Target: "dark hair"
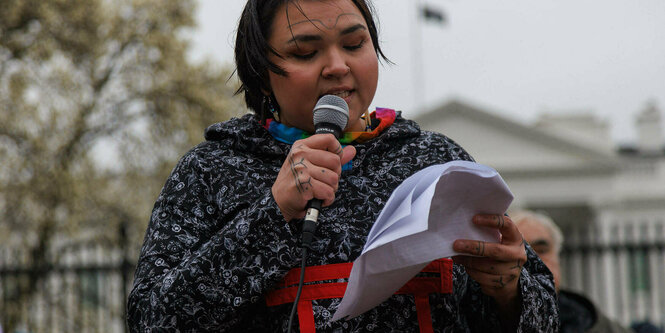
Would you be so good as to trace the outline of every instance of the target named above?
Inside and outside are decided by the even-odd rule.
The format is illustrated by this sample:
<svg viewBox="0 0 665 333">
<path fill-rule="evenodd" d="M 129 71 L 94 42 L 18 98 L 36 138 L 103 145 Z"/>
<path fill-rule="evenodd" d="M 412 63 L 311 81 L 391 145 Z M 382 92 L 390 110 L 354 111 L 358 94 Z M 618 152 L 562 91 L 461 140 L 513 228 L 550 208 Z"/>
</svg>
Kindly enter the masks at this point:
<svg viewBox="0 0 665 333">
<path fill-rule="evenodd" d="M 241 82 L 236 94 L 244 93 L 247 107 L 255 112 L 263 122 L 273 116 L 263 103 L 264 99 L 263 91 L 270 91 L 268 69 L 276 74 L 285 76 L 289 74 L 283 69 L 269 60 L 269 53 L 280 56 L 268 43 L 270 31 L 276 12 L 282 4 L 294 2 L 298 0 L 248 0 L 242 13 L 238 26 L 235 49 L 236 72 Z M 374 9 L 368 0 L 350 0 L 360 11 L 367 24 L 372 41 L 378 57 L 389 62 L 379 46 L 377 25 L 374 20 Z M 277 103 L 273 96 L 272 101 Z"/>
</svg>

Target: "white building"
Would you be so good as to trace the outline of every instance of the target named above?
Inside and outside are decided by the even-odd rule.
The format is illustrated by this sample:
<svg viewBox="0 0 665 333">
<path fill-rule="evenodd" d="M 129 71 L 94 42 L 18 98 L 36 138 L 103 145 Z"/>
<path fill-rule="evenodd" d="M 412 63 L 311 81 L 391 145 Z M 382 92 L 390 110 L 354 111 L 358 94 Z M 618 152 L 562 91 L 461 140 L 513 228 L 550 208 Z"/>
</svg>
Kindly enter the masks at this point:
<svg viewBox="0 0 665 333">
<path fill-rule="evenodd" d="M 515 196 L 512 208 L 523 208 L 544 211 L 563 229 L 565 240 L 562 258 L 563 287 L 585 293 L 609 316 L 625 324 L 646 320 L 658 325 L 665 325 L 665 153 L 660 111 L 652 104 L 638 115 L 636 121 L 639 138 L 637 146 L 618 148 L 612 145 L 607 124 L 588 114 L 561 116 L 542 116 L 535 125 L 525 125 L 462 102 L 452 101 L 414 118 L 425 129 L 443 133 L 459 143 L 480 163 L 491 166 L 499 171 Z"/>
</svg>

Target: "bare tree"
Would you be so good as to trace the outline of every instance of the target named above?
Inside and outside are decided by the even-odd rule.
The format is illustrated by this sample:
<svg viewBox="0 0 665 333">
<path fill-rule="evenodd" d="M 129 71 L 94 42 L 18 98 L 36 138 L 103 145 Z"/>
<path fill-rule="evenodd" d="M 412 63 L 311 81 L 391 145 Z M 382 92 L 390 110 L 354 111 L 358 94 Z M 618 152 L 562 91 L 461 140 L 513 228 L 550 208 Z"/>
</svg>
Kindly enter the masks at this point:
<svg viewBox="0 0 665 333">
<path fill-rule="evenodd" d="M 0 0 L 0 155 L 0 244 L 20 246 L 29 250 L 29 262 L 39 267 L 57 259 L 58 239 L 87 237 L 115 242 L 119 223 L 128 223 L 130 235 L 138 247 L 159 189 L 179 155 L 203 139 L 202 131 L 205 126 L 245 112 L 239 100 L 233 96 L 235 87 L 226 83 L 231 71 L 211 63 L 191 64 L 186 60 L 188 45 L 182 32 L 193 27 L 195 0 Z M 20 298 L 29 298 L 41 276 L 34 273 L 19 292 Z"/>
</svg>

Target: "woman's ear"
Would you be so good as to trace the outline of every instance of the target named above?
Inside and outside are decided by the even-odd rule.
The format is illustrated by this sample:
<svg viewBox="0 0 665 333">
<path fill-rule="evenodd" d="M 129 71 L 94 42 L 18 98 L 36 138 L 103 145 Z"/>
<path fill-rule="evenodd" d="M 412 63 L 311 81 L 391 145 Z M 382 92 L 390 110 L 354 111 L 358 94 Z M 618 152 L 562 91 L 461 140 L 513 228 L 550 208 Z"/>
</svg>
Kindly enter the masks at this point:
<svg viewBox="0 0 665 333">
<path fill-rule="evenodd" d="M 263 96 L 262 106 L 269 112 L 270 112 L 275 120 L 279 122 L 280 120 L 279 113 L 279 109 L 275 106 L 277 102 L 273 100 L 274 97 L 271 92 Z"/>
</svg>

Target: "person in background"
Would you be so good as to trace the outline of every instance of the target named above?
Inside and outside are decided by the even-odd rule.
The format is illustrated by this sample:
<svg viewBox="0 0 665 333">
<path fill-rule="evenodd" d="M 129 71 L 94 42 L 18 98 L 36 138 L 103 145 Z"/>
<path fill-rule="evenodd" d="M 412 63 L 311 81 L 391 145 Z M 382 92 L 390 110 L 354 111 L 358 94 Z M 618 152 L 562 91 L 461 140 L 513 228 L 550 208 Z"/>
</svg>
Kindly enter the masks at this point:
<svg viewBox="0 0 665 333">
<path fill-rule="evenodd" d="M 397 293 L 371 310 L 349 320 L 330 321 L 339 304 L 350 265 L 362 252 L 368 233 L 394 189 L 413 174 L 429 166 L 455 160 L 473 160 L 458 144 L 441 134 L 424 131 L 392 109 L 380 108 L 370 114 L 368 110 L 377 89 L 379 61 L 383 56 L 369 0 L 248 0 L 239 22 L 235 49 L 237 72 L 247 106 L 254 113 L 210 126 L 205 133 L 206 140 L 187 153 L 178 163 L 158 197 L 148 226 L 128 302 L 128 325 L 133 332 L 159 331 L 276 332 L 287 331 L 302 252 L 300 245 L 302 221 L 309 199 L 321 199 L 324 208 L 318 219 L 318 227 L 306 261 L 307 273 L 325 272 L 319 282 L 306 284 L 293 327 L 305 332 L 555 332 L 559 323 L 552 277 L 532 249 L 525 245 L 513 221 L 502 215 L 475 215 L 470 223 L 494 229 L 501 234 L 501 243 L 459 239 L 452 244 L 455 250 L 472 256 L 436 260 L 434 269 L 408 283 L 414 290 Z M 339 140 L 330 134 L 315 134 L 312 111 L 323 95 L 337 95 L 349 106 L 349 120 Z M 421 283 L 435 278 L 436 283 Z"/>
<path fill-rule="evenodd" d="M 583 332 L 590 333 L 623 333 L 634 332 L 607 317 L 587 298 L 580 294 L 560 288 L 561 279 L 560 252 L 564 240 L 560 228 L 554 223 L 550 217 L 542 213 L 527 211 L 518 211 L 509 213 L 512 219 L 518 227 L 525 240 L 536 252 L 547 266 L 553 275 L 558 296 L 558 300 L 561 322 L 561 328 L 560 332 L 565 333 Z"/>
</svg>

